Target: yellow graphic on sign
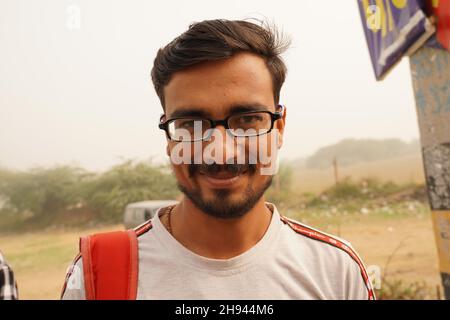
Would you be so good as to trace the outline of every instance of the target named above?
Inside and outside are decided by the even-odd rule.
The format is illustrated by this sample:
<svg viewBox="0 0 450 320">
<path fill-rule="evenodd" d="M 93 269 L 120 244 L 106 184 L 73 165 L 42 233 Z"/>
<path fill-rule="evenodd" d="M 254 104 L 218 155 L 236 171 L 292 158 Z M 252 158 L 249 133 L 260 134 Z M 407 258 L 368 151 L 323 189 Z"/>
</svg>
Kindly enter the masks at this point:
<svg viewBox="0 0 450 320">
<path fill-rule="evenodd" d="M 393 5 L 398 8 L 400 9 L 404 8 L 407 4 L 407 0 L 392 0 Z"/>
<path fill-rule="evenodd" d="M 395 27 L 394 21 L 389 0 L 376 0 L 375 5 L 371 5 L 368 0 L 363 0 L 362 2 L 364 10 L 365 10 L 367 26 L 371 31 L 375 33 L 381 30 L 381 34 L 384 39 L 388 32 L 392 32 Z M 407 4 L 407 0 L 391 0 L 392 4 L 399 9 L 403 9 Z"/>
</svg>

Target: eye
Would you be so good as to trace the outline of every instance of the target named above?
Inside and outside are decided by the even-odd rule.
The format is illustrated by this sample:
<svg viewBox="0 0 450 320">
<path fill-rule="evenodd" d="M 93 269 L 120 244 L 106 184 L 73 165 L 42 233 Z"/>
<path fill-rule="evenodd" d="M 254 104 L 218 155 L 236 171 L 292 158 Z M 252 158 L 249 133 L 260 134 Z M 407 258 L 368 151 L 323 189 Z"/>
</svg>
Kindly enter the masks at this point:
<svg viewBox="0 0 450 320">
<path fill-rule="evenodd" d="M 194 127 L 194 122 L 196 121 L 190 120 L 183 120 L 179 123 L 178 127 L 183 128 L 190 128 Z"/>
<path fill-rule="evenodd" d="M 261 121 L 261 116 L 253 114 L 251 115 L 244 115 L 240 117 L 240 122 L 246 124 L 255 122 L 260 121 Z"/>
<path fill-rule="evenodd" d="M 177 119 L 175 122 L 175 127 L 178 129 L 186 129 L 190 130 L 194 128 L 195 128 L 196 125 L 202 127 L 203 125 L 203 121 L 198 119 Z"/>
</svg>

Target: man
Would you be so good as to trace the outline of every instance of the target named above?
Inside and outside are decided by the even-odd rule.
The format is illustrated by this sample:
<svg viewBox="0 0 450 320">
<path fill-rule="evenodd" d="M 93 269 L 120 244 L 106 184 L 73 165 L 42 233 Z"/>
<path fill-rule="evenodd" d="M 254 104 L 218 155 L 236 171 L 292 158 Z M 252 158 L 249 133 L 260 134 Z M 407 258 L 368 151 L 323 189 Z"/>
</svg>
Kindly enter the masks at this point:
<svg viewBox="0 0 450 320">
<path fill-rule="evenodd" d="M 7 263 L 1 252 L 0 253 L 0 300 L 18 300 L 17 286 L 15 280 L 13 271 Z"/>
<path fill-rule="evenodd" d="M 173 172 L 184 195 L 181 201 L 176 205 L 160 209 L 152 219 L 135 230 L 138 244 L 138 269 L 136 294 L 136 299 L 373 299 L 374 295 L 362 262 L 349 244 L 280 215 L 275 205 L 265 201 L 264 193 L 271 184 L 276 153 L 282 144 L 287 109 L 279 104 L 280 92 L 287 70 L 280 56 L 286 46 L 273 28 L 245 21 L 209 20 L 191 25 L 187 31 L 158 51 L 152 71 L 152 80 L 164 111 L 158 126 L 165 131 L 167 142 L 166 151 L 171 160 Z M 91 299 L 100 298 L 95 293 L 95 282 L 85 278 L 102 277 L 85 266 L 90 249 L 86 249 L 76 260 L 67 277 L 66 283 L 79 283 L 63 289 L 63 299 L 83 299 L 87 297 L 85 288 L 88 284 Z M 86 244 L 87 248 L 99 251 L 97 246 Z M 109 291 L 117 289 L 108 289 L 102 297 L 110 297 Z M 96 261 L 96 265 L 103 264 L 101 259 Z"/>
</svg>

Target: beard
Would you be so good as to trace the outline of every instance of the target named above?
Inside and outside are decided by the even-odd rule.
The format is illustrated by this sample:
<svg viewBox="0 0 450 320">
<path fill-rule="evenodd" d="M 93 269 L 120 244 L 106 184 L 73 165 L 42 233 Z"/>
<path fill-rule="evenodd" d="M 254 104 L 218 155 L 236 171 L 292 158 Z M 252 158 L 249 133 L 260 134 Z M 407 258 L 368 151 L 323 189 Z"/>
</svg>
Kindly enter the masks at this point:
<svg viewBox="0 0 450 320">
<path fill-rule="evenodd" d="M 263 184 L 257 188 L 252 187 L 251 179 L 256 173 L 256 165 L 252 164 L 245 165 L 239 164 L 225 164 L 221 165 L 215 164 L 208 165 L 202 164 L 190 164 L 188 168 L 190 178 L 199 172 L 204 173 L 215 173 L 221 171 L 230 172 L 236 174 L 245 174 L 249 176 L 249 181 L 240 199 L 232 199 L 233 192 L 228 189 L 212 189 L 213 195 L 213 199 L 205 199 L 199 188 L 188 188 L 177 182 L 178 189 L 187 196 L 194 204 L 198 209 L 212 217 L 223 219 L 232 219 L 239 218 L 243 216 L 252 209 L 261 198 L 272 183 L 273 177 L 269 176 Z"/>
</svg>

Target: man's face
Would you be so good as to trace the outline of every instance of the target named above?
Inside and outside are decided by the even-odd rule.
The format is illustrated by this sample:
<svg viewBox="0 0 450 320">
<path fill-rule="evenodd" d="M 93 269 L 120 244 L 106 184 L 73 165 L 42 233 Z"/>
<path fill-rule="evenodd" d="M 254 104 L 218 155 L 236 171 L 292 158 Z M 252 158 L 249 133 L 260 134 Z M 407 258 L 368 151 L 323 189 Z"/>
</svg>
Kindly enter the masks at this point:
<svg viewBox="0 0 450 320">
<path fill-rule="evenodd" d="M 167 151 L 170 156 L 178 144 L 189 144 L 191 160 L 190 164 L 171 164 L 180 189 L 198 207 L 205 213 L 220 218 L 234 218 L 242 216 L 252 208 L 270 185 L 273 176 L 262 173 L 261 168 L 268 166 L 260 161 L 260 153 L 271 156 L 274 149 L 281 147 L 285 113 L 282 119 L 275 121 L 272 132 L 253 139 L 245 138 L 232 138 L 220 124 L 217 129 L 223 138 L 199 142 L 201 149 L 194 147 L 194 143 L 173 141 L 168 139 Z M 242 113 L 243 111 L 258 110 L 277 111 L 274 102 L 271 76 L 262 57 L 248 53 L 239 53 L 228 59 L 200 64 L 175 73 L 170 81 L 164 89 L 165 103 L 165 119 L 183 116 L 199 116 L 214 120 L 223 119 L 230 115 Z M 220 164 L 208 158 L 204 151 L 213 141 L 216 152 L 209 155 L 221 154 Z M 194 164 L 194 158 L 201 152 L 202 164 Z M 257 164 L 249 164 L 249 160 L 252 155 L 258 159 Z M 257 148 L 248 146 L 257 141 Z M 237 160 L 245 157 L 245 164 Z M 271 142 L 271 137 L 277 138 Z"/>
</svg>

